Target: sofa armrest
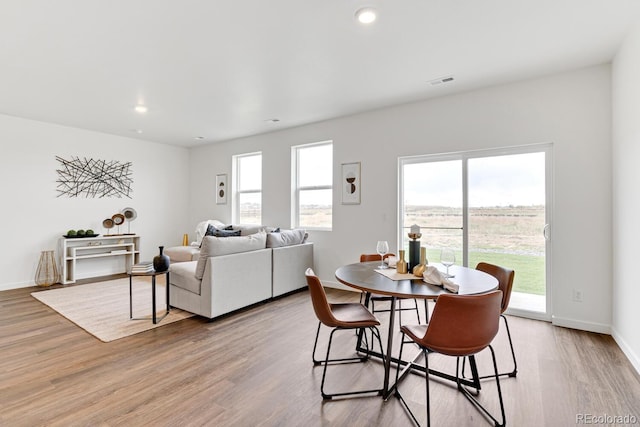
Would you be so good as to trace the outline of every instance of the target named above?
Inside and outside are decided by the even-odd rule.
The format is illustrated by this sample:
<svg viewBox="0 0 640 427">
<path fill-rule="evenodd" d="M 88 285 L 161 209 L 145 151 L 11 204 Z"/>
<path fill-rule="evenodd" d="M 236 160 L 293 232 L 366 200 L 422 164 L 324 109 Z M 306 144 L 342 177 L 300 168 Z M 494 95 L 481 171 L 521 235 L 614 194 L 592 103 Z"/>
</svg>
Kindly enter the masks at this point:
<svg viewBox="0 0 640 427">
<path fill-rule="evenodd" d="M 271 249 L 263 249 L 254 251 L 211 257 L 207 261 L 201 285 L 201 292 L 203 303 L 208 305 L 205 309 L 207 317 L 212 318 L 271 298 L 271 272 L 272 266 Z"/>
<path fill-rule="evenodd" d="M 306 287 L 305 269 L 313 267 L 313 242 L 307 242 L 302 244 L 273 248 L 273 274 L 272 278 L 273 296 L 275 297 Z"/>
</svg>

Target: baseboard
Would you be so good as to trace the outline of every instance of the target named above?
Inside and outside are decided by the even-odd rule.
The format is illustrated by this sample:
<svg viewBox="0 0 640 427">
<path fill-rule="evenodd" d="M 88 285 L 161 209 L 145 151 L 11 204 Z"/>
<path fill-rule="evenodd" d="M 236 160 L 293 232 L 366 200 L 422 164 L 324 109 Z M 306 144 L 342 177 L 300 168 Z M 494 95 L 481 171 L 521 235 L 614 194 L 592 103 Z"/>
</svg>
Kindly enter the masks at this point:
<svg viewBox="0 0 640 427">
<path fill-rule="evenodd" d="M 563 327 L 581 330 L 597 333 L 607 334 L 610 335 L 611 333 L 611 326 L 606 324 L 576 320 L 575 319 L 561 318 L 556 316 L 552 316 L 552 325 Z"/>
<path fill-rule="evenodd" d="M 530 319 L 543 321 L 547 322 L 551 322 L 551 317 L 547 313 L 543 313 L 532 311 L 514 308 L 508 308 L 505 314 L 508 315 L 527 318 Z"/>
<path fill-rule="evenodd" d="M 640 374 L 640 358 L 626 342 L 614 327 L 612 331 L 611 335 L 632 365 L 638 374 Z"/>
<path fill-rule="evenodd" d="M 322 280 L 322 284 L 326 287 L 338 289 L 347 291 L 356 292 L 360 292 L 354 288 L 350 287 L 347 286 L 339 282 L 332 281 Z"/>
<path fill-rule="evenodd" d="M 32 281 L 26 281 L 22 282 L 19 282 L 0 284 L 0 291 L 3 291 L 15 289 L 24 288 L 36 286 L 34 282 Z"/>
</svg>

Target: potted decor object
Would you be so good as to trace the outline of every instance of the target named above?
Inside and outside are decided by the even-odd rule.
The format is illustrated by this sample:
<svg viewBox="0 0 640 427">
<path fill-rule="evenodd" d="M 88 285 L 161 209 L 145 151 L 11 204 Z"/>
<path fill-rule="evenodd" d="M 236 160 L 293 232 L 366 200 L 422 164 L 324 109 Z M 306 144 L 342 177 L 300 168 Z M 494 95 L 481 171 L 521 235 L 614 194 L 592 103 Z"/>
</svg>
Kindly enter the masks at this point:
<svg viewBox="0 0 640 427">
<path fill-rule="evenodd" d="M 163 254 L 164 246 L 159 246 L 159 255 L 156 255 L 153 259 L 153 264 L 155 272 L 164 272 L 168 270 L 170 264 L 170 260 L 168 256 Z"/>
</svg>

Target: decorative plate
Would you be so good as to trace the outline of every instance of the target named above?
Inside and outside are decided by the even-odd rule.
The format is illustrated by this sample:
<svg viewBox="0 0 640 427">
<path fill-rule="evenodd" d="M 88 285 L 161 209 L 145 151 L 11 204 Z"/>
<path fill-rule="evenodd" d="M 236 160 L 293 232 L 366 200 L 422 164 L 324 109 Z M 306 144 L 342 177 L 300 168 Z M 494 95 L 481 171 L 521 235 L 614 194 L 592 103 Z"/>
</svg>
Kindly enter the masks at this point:
<svg viewBox="0 0 640 427">
<path fill-rule="evenodd" d="M 87 238 L 95 237 L 99 236 L 99 234 L 86 234 L 82 235 L 64 235 L 61 237 L 68 238 L 82 238 L 89 237 Z"/>
<path fill-rule="evenodd" d="M 121 212 L 124 216 L 127 221 L 132 221 L 136 219 L 137 215 L 137 213 L 135 209 L 128 207 L 126 208 L 124 208 Z"/>
<path fill-rule="evenodd" d="M 113 228 L 114 226 L 114 221 L 110 218 L 106 218 L 102 223 L 103 227 L 107 229 Z"/>
<path fill-rule="evenodd" d="M 118 226 L 123 224 L 125 221 L 125 216 L 121 214 L 114 214 L 111 219 L 112 219 L 113 223 L 114 224 Z"/>
</svg>

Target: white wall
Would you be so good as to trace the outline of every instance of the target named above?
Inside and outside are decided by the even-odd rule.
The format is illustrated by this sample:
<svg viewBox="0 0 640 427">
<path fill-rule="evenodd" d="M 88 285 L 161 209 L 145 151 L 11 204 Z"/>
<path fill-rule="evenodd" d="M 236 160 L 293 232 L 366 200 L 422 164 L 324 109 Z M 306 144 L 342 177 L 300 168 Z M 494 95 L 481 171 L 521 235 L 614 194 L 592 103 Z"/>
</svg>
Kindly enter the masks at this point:
<svg viewBox="0 0 640 427">
<path fill-rule="evenodd" d="M 181 242 L 182 234 L 189 231 L 187 215 L 188 193 L 188 150 L 129 138 L 125 138 L 13 117 L 0 115 L 0 143 L 3 151 L 0 157 L 0 199 L 3 203 L 0 215 L 0 234 L 4 243 L 0 246 L 0 290 L 32 285 L 41 250 L 57 249 L 58 240 L 68 229 L 91 228 L 98 233 L 104 233 L 101 222 L 126 207 L 133 207 L 138 213 L 137 219 L 131 223 L 131 231 L 141 235 L 142 257 L 148 260 L 157 254 L 159 245 L 175 245 Z M 56 186 L 58 163 L 56 155 L 69 160 L 72 156 L 132 163 L 132 198 L 77 198 L 57 197 Z"/>
<path fill-rule="evenodd" d="M 640 335 L 637 328 L 640 323 L 640 311 L 637 306 L 640 299 L 640 286 L 637 279 L 638 245 L 640 241 L 640 223 L 637 216 L 640 211 L 640 195 L 638 185 L 640 181 L 640 80 L 640 24 L 628 36 L 618 53 L 613 63 L 613 223 L 613 311 L 612 334 L 620 346 L 635 366 L 636 370 L 640 373 Z"/>
<path fill-rule="evenodd" d="M 334 270 L 341 265 L 357 261 L 360 252 L 375 252 L 375 241 L 383 239 L 396 243 L 397 203 L 397 158 L 401 156 L 503 147 L 550 142 L 554 144 L 554 217 L 552 246 L 554 323 L 602 332 L 609 332 L 611 317 L 611 110 L 610 66 L 603 65 L 544 78 L 389 108 L 300 127 L 193 149 L 191 153 L 191 187 L 194 197 L 190 199 L 191 228 L 200 220 L 215 218 L 228 223 L 231 218 L 231 205 L 216 205 L 213 190 L 216 173 L 231 173 L 231 155 L 256 151 L 263 152 L 263 224 L 285 227 L 290 226 L 290 149 L 292 145 L 330 140 L 334 141 L 334 182 L 339 182 L 339 164 L 347 162 L 362 161 L 362 204 L 341 206 L 339 190 L 334 192 L 334 231 L 310 233 L 315 249 L 316 271 L 325 282 L 335 281 Z M 578 286 L 583 290 L 583 303 L 571 302 L 571 289 Z"/>
</svg>

